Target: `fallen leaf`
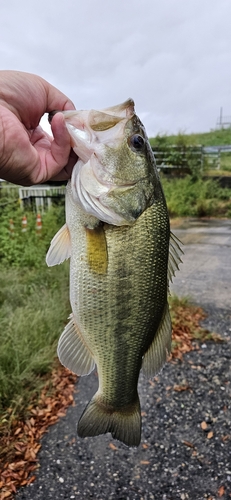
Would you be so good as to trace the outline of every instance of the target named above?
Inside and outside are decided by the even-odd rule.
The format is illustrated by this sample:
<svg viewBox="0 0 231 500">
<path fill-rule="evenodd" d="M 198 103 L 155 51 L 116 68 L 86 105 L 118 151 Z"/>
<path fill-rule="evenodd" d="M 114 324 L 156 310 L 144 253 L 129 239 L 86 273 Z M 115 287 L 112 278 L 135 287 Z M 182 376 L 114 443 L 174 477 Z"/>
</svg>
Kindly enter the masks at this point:
<svg viewBox="0 0 231 500">
<path fill-rule="evenodd" d="M 32 402 L 28 408 L 28 418 L 24 421 L 13 421 L 10 431 L 8 427 L 1 429 L 0 460 L 0 483 L 1 489 L 0 496 L 0 500 L 11 499 L 18 488 L 32 483 L 36 479 L 36 475 L 30 475 L 38 468 L 36 456 L 41 446 L 40 439 L 50 425 L 57 421 L 58 416 L 64 415 L 67 407 L 74 402 L 72 394 L 75 389 L 75 383 L 78 378 L 68 370 L 62 367 L 58 367 L 49 376 L 49 380 L 42 390 L 39 400 L 34 406 Z M 10 416 L 10 408 L 8 411 Z"/>
<path fill-rule="evenodd" d="M 206 428 L 208 427 L 206 422 L 204 420 L 202 423 L 201 421 L 201 425 L 200 423 L 202 429 L 204 430 L 208 429 Z"/>
<path fill-rule="evenodd" d="M 188 441 L 184 440 L 183 443 L 185 445 L 191 448 L 194 448 L 195 447 L 194 444 Z"/>
<path fill-rule="evenodd" d="M 225 442 L 230 439 L 231 436 L 229 435 L 224 435 L 222 436 L 221 437 L 222 441 Z"/>
<path fill-rule="evenodd" d="M 174 385 L 173 388 L 173 390 L 179 392 L 187 390 L 190 390 L 190 386 L 186 385 Z"/>
<path fill-rule="evenodd" d="M 222 484 L 218 490 L 218 496 L 221 497 L 224 495 L 225 491 L 225 488 Z"/>
<path fill-rule="evenodd" d="M 20 427 L 18 428 L 17 428 L 14 434 L 16 436 L 21 432 L 22 428 Z"/>
<path fill-rule="evenodd" d="M 4 491 L 6 492 L 2 492 L 1 495 L 0 499 L 3 500 L 6 498 L 10 497 L 12 494 L 12 492 L 10 491 Z"/>
<path fill-rule="evenodd" d="M 113 443 L 109 443 L 109 447 L 114 451 L 118 450 L 118 449 Z"/>
<path fill-rule="evenodd" d="M 141 459 L 140 464 L 147 465 L 151 463 L 148 461 L 142 460 Z"/>
<path fill-rule="evenodd" d="M 214 434 L 213 431 L 211 431 L 207 434 L 207 438 L 210 439 L 212 438 Z"/>
</svg>

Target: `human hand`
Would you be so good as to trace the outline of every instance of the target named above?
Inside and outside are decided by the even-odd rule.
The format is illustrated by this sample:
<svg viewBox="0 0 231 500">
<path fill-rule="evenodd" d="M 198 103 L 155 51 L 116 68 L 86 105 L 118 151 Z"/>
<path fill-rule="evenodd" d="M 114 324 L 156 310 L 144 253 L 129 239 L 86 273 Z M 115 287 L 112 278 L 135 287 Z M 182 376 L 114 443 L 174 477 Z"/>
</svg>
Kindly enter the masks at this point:
<svg viewBox="0 0 231 500">
<path fill-rule="evenodd" d="M 71 149 L 70 138 L 62 113 L 56 113 L 52 120 L 51 127 L 54 138 L 50 136 L 38 125 L 43 114 L 57 109 L 61 111 L 75 109 L 73 103 L 61 92 L 41 77 L 28 73 L 13 71 L 0 71 L 0 177 L 15 184 L 30 185 L 45 182 L 50 179 L 55 180 L 66 180 L 70 177 L 72 169 L 76 161 L 76 155 Z"/>
</svg>

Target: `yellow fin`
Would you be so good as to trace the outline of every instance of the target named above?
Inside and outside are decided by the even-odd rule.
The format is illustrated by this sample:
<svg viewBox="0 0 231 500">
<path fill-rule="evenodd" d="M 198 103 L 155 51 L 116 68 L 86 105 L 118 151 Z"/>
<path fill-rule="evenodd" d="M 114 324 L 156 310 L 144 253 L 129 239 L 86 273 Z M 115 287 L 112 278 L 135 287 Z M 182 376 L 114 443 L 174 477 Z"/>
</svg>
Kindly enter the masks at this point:
<svg viewBox="0 0 231 500">
<path fill-rule="evenodd" d="M 99 226 L 93 229 L 86 228 L 87 244 L 87 254 L 89 266 L 91 270 L 98 274 L 106 274 L 107 270 L 108 262 L 107 246 L 105 234 L 103 226 Z"/>
<path fill-rule="evenodd" d="M 46 257 L 46 262 L 49 267 L 60 264 L 65 260 L 69 258 L 71 254 L 71 247 L 70 234 L 68 228 L 65 223 L 62 228 L 58 231 L 52 240 L 48 251 Z"/>
</svg>

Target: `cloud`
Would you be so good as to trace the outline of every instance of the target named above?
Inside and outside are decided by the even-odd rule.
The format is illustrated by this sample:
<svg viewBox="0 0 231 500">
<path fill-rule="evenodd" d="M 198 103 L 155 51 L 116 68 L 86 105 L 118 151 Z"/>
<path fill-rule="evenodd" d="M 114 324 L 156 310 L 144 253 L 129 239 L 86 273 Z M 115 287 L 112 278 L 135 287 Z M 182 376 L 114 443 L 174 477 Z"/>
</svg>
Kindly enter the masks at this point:
<svg viewBox="0 0 231 500">
<path fill-rule="evenodd" d="M 220 106 L 230 115 L 230 57 L 231 36 L 230 23 L 231 7 L 230 0 L 173 0 L 142 0 L 121 0 L 115 1 L 96 0 L 54 2 L 50 0 L 41 0 L 36 3 L 25 0 L 9 0 L 1 8 L 1 34 L 0 55 L 3 69 L 15 69 L 37 73 L 47 79 L 70 97 L 79 109 L 101 108 L 122 102 L 129 97 L 134 97 L 138 114 L 142 116 L 149 135 L 153 135 L 161 131 L 176 132 L 183 129 L 190 131 L 203 131 L 214 127 Z"/>
</svg>

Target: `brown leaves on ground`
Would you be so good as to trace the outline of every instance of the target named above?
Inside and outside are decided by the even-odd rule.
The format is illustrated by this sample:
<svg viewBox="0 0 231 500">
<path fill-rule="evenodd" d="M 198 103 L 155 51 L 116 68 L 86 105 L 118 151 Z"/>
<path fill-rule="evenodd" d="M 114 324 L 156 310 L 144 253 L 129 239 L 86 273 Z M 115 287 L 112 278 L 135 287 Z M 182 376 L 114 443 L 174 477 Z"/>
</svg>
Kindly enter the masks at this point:
<svg viewBox="0 0 231 500">
<path fill-rule="evenodd" d="M 198 349 L 198 341 L 204 341 L 208 340 L 219 341 L 223 340 L 217 335 L 209 332 L 200 326 L 200 323 L 206 316 L 205 312 L 199 307 L 188 305 L 176 305 L 172 307 L 171 315 L 172 317 L 172 326 L 173 330 L 172 335 L 172 351 L 170 357 L 173 361 L 176 358 L 182 359 L 182 355 L 192 350 Z"/>
<path fill-rule="evenodd" d="M 40 439 L 50 425 L 54 424 L 60 417 L 65 415 L 67 407 L 73 403 L 73 397 L 74 387 L 77 377 L 68 370 L 60 366 L 52 372 L 49 380 L 41 392 L 40 398 L 37 403 L 32 402 L 28 410 L 28 418 L 24 421 L 13 421 L 10 429 L 3 423 L 0 428 L 0 500 L 11 499 L 17 488 L 30 484 L 36 477 L 33 473 L 36 469 L 38 465 L 36 456 L 41 446 Z M 182 359 L 183 354 L 199 347 L 195 340 L 211 340 L 220 341 L 221 339 L 210 334 L 200 326 L 199 322 L 205 318 L 205 314 L 201 308 L 179 304 L 172 307 L 172 319 L 173 327 L 171 360 L 178 358 Z M 184 385 L 173 387 L 177 391 L 190 390 L 190 387 Z M 191 446 L 191 443 L 185 442 L 185 446 Z M 110 448 L 115 450 L 114 446 L 111 442 Z M 10 414 L 8 418 L 13 418 Z M 213 437 L 208 435 L 208 438 Z"/>
<path fill-rule="evenodd" d="M 42 390 L 39 400 L 28 408 L 28 418 L 24 421 L 13 421 L 10 430 L 3 424 L 0 429 L 0 500 L 11 499 L 17 488 L 21 486 L 29 485 L 36 477 L 33 473 L 37 467 L 37 454 L 41 446 L 40 439 L 50 425 L 54 424 L 60 417 L 65 415 L 67 407 L 73 403 L 73 397 L 74 387 L 77 377 L 68 370 L 60 366 L 51 373 L 50 379 Z"/>
<path fill-rule="evenodd" d="M 218 497 L 220 498 L 224 496 L 225 492 L 225 488 L 222 484 L 218 490 Z"/>
</svg>

